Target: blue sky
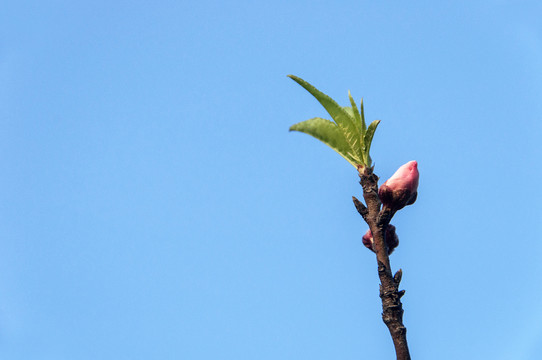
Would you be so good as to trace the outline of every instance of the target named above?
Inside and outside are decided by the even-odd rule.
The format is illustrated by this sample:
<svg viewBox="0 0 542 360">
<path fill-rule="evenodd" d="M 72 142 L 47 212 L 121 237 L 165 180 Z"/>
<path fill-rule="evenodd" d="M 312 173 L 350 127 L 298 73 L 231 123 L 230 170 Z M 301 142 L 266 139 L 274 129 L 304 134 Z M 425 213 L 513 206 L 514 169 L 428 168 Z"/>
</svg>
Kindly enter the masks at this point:
<svg viewBox="0 0 542 360">
<path fill-rule="evenodd" d="M 381 318 L 375 258 L 360 242 L 367 228 L 351 203 L 351 196 L 362 194 L 355 170 L 337 154 L 307 135 L 287 132 L 290 124 L 326 114 L 317 101 L 285 75 L 299 75 L 346 106 L 348 90 L 364 100 L 367 120 L 382 119 L 371 152 L 377 174 L 385 181 L 403 163 L 416 159 L 421 173 L 418 201 L 394 217 L 401 244 L 391 258 L 393 269 L 403 268 L 405 321 L 413 359 L 537 359 L 542 350 L 541 167 L 542 101 L 542 5 L 534 1 L 407 2 L 330 1 L 217 2 L 145 1 L 13 1 L 0 4 L 0 358 L 17 359 L 392 359 L 394 348 Z"/>
</svg>

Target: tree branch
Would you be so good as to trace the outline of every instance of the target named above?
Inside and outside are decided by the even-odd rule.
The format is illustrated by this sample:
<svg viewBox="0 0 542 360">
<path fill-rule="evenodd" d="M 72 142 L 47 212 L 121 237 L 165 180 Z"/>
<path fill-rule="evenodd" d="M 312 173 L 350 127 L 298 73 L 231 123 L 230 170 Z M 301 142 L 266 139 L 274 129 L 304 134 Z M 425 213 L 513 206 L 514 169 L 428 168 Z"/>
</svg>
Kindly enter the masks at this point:
<svg viewBox="0 0 542 360">
<path fill-rule="evenodd" d="M 378 273 L 380 280 L 380 295 L 383 310 L 382 319 L 388 328 L 394 344 L 397 360 L 409 360 L 411 359 L 406 338 L 406 328 L 403 324 L 403 311 L 400 299 L 404 294 L 404 290 L 399 291 L 398 289 L 402 276 L 402 270 L 398 270 L 394 276 L 392 274 L 385 238 L 386 229 L 390 221 L 394 214 L 392 210 L 381 210 L 381 203 L 378 194 L 378 177 L 373 172 L 373 168 L 363 167 L 359 168 L 360 183 L 363 188 L 363 195 L 366 205 L 364 205 L 357 199 L 353 197 L 354 203 L 357 209 L 369 226 L 373 236 L 374 248 L 376 254 L 378 267 Z"/>
</svg>

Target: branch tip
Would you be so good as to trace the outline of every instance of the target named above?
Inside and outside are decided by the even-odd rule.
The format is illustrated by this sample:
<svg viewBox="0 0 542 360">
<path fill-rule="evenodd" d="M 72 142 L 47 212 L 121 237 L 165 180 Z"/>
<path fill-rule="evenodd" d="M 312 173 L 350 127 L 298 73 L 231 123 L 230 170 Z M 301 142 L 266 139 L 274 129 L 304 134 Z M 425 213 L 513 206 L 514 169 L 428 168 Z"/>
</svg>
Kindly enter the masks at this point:
<svg viewBox="0 0 542 360">
<path fill-rule="evenodd" d="M 368 214 L 368 210 L 366 206 L 354 196 L 352 196 L 352 199 L 357 210 L 360 215 L 366 220 L 366 218 Z"/>
<path fill-rule="evenodd" d="M 394 281 L 398 286 L 402 278 L 402 269 L 400 269 L 395 273 L 394 277 Z"/>
</svg>

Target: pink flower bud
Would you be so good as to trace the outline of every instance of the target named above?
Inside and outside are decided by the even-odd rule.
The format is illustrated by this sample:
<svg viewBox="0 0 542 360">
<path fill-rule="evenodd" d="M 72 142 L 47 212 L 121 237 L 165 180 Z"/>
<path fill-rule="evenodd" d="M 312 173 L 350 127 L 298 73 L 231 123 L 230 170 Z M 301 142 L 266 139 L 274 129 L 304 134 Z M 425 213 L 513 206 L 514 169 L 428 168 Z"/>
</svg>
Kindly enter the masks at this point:
<svg viewBox="0 0 542 360">
<path fill-rule="evenodd" d="M 391 254 L 398 245 L 399 244 L 399 240 L 397 235 L 395 226 L 391 225 L 387 225 L 385 240 L 387 246 L 388 254 Z M 372 251 L 375 252 L 373 238 L 371 230 L 368 230 L 364 236 L 362 237 L 362 241 L 365 246 Z"/>
<path fill-rule="evenodd" d="M 395 211 L 399 210 L 406 206 L 415 203 L 417 196 L 417 190 L 419 179 L 419 174 L 416 161 L 410 161 L 399 168 L 379 189 L 379 196 L 384 206 Z"/>
</svg>

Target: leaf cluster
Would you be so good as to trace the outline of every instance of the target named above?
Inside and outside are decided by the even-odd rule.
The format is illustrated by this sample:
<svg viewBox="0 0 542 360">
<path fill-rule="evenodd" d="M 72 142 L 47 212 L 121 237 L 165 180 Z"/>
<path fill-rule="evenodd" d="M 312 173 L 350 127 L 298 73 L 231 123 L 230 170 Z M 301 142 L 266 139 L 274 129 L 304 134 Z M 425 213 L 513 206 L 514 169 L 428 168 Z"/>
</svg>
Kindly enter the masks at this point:
<svg viewBox="0 0 542 360">
<path fill-rule="evenodd" d="M 338 153 L 357 169 L 360 167 L 372 167 L 372 162 L 369 153 L 373 137 L 380 120 L 375 120 L 367 128 L 364 117 L 363 98 L 361 102 L 359 110 L 349 91 L 350 107 L 342 107 L 330 97 L 323 93 L 307 82 L 300 78 L 293 75 L 287 75 L 293 80 L 303 87 L 316 98 L 329 114 L 333 121 L 317 117 L 292 125 L 289 130 L 302 132 L 312 136 L 326 144 Z"/>
</svg>

